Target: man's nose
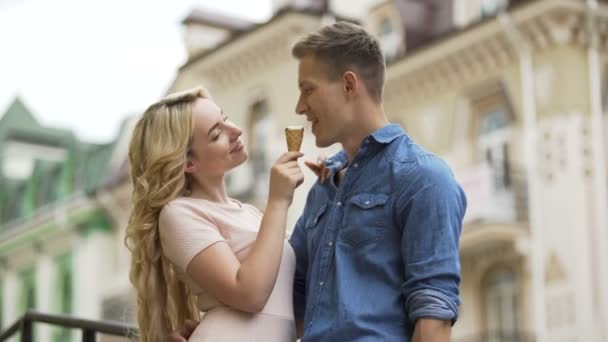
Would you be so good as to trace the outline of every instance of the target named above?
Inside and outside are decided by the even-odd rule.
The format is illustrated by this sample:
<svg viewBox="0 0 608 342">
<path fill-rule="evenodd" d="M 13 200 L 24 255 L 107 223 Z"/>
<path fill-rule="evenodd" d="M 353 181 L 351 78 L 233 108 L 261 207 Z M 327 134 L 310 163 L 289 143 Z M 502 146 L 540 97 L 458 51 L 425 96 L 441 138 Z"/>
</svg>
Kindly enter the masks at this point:
<svg viewBox="0 0 608 342">
<path fill-rule="evenodd" d="M 295 111 L 298 115 L 302 115 L 306 114 L 308 107 L 302 100 L 300 97 L 296 105 Z"/>
</svg>

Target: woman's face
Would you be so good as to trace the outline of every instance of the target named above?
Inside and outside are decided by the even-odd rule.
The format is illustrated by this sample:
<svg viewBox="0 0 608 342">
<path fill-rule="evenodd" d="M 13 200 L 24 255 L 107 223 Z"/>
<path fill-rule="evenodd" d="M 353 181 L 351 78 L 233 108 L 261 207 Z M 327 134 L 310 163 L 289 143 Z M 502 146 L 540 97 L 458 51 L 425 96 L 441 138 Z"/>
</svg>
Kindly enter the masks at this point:
<svg viewBox="0 0 608 342">
<path fill-rule="evenodd" d="M 223 112 L 213 101 L 206 99 L 198 98 L 193 107 L 193 137 L 190 149 L 190 156 L 186 172 L 199 174 L 203 176 L 213 177 L 220 176 L 231 169 L 240 165 L 247 160 L 248 155 L 241 137 L 243 131 L 233 123 L 227 120 L 227 116 Z"/>
</svg>

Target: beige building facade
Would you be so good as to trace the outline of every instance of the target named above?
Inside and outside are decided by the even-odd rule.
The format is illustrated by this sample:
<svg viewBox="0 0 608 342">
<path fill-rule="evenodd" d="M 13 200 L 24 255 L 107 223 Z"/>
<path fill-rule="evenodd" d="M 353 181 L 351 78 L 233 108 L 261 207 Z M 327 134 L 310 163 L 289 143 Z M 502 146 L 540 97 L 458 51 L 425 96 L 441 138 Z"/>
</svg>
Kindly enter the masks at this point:
<svg viewBox="0 0 608 342">
<path fill-rule="evenodd" d="M 400 123 L 414 140 L 447 160 L 467 193 L 469 204 L 461 238 L 462 298 L 461 317 L 454 330 L 454 341 L 608 341 L 608 275 L 605 116 L 608 4 L 579 1 L 437 1 L 421 2 L 391 0 L 368 4 L 367 13 L 357 20 L 379 38 L 388 60 L 384 105 L 391 121 Z M 324 152 L 317 149 L 304 118 L 293 114 L 297 96 L 297 63 L 290 55 L 290 48 L 300 36 L 340 17 L 313 7 L 293 6 L 278 12 L 270 21 L 231 38 L 202 54 L 195 55 L 182 67 L 169 92 L 202 85 L 210 89 L 216 101 L 244 131 L 252 156 L 249 166 L 235 170 L 230 179 L 230 190 L 257 204 L 263 206 L 268 167 L 284 150 L 283 127 L 299 123 L 307 127 L 303 149 L 309 159 L 338 150 L 337 145 Z M 293 227 L 314 177 L 309 173 L 304 187 L 299 192 L 290 213 L 289 226 Z"/>
<path fill-rule="evenodd" d="M 167 93 L 201 85 L 207 87 L 229 118 L 242 127 L 251 160 L 228 175 L 229 193 L 262 209 L 267 197 L 269 167 L 286 149 L 283 128 L 289 125 L 305 126 L 303 149 L 308 160 L 338 152 L 339 146 L 318 150 L 305 117 L 294 115 L 297 98 L 297 61 L 290 56 L 291 46 L 305 34 L 345 16 L 352 17 L 378 37 L 388 61 L 383 106 L 391 121 L 399 123 L 416 142 L 447 160 L 468 196 L 468 207 L 461 237 L 461 315 L 453 331 L 453 341 L 505 342 L 510 341 L 567 342 L 608 341 L 608 244 L 606 142 L 608 87 L 608 2 L 561 0 L 469 0 L 303 1 L 275 0 L 275 14 L 265 23 L 254 23 L 197 10 L 184 19 L 185 47 L 190 56 L 168 88 Z M 56 204 L 56 214 L 75 205 L 92 205 L 104 215 L 104 229 L 90 229 L 91 234 L 65 235 L 72 253 L 74 314 L 90 319 L 133 320 L 132 291 L 128 278 L 129 255 L 123 244 L 131 193 L 126 155 L 133 120 L 112 146 L 111 161 L 100 186 L 78 198 Z M 8 236 L 0 243 L 18 247 L 1 249 L 0 278 L 3 296 L 1 320 L 4 328 L 21 314 L 14 299 L 20 287 L 13 260 L 33 265 L 38 271 L 33 279 L 49 279 L 49 234 L 27 240 L 27 233 Z M 306 181 L 297 191 L 287 222 L 290 231 L 302 210 L 308 188 L 316 181 L 314 175 L 306 170 Z M 51 290 L 32 280 L 32 291 L 39 293 L 34 308 L 47 311 Z M 53 341 L 51 330 L 39 332 L 40 341 Z M 38 209 L 24 225 L 35 224 L 34 219 L 48 214 Z M 25 260 L 21 255 L 27 248 L 37 250 Z"/>
</svg>

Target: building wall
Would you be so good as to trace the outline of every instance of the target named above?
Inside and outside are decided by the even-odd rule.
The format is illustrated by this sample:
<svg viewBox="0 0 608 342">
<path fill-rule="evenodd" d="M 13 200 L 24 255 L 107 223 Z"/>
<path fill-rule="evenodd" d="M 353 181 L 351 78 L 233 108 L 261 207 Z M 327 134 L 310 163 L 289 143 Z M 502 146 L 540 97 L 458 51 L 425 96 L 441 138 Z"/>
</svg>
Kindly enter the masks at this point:
<svg viewBox="0 0 608 342">
<path fill-rule="evenodd" d="M 476 219 L 488 204 L 474 192 L 469 192 L 468 218 L 463 229 L 461 242 L 462 276 L 461 293 L 463 302 L 459 321 L 454 328 L 454 341 L 469 341 L 482 336 L 492 325 L 493 278 L 503 269 L 514 275 L 516 331 L 526 337 L 534 334 L 534 293 L 541 294 L 548 341 L 602 341 L 603 320 L 602 294 L 608 291 L 598 272 L 606 263 L 606 254 L 597 239 L 602 228 L 596 222 L 596 212 L 595 199 L 597 170 L 593 168 L 594 149 L 591 136 L 590 115 L 591 111 L 587 53 L 584 46 L 570 41 L 533 50 L 534 97 L 537 117 L 536 148 L 532 153 L 538 164 L 539 195 L 536 202 L 528 203 L 524 155 L 531 147 L 525 143 L 523 105 L 526 94 L 522 93 L 521 72 L 516 53 L 508 44 L 494 46 L 496 55 L 491 58 L 479 58 L 478 63 L 491 63 L 481 71 L 473 66 L 467 72 L 446 70 L 447 87 L 439 81 L 428 81 L 440 77 L 431 70 L 445 68 L 441 56 L 451 54 L 466 61 L 467 52 L 450 50 L 456 45 L 467 46 L 493 27 L 490 23 L 389 65 L 384 107 L 391 120 L 400 124 L 415 141 L 446 159 L 462 183 L 474 176 L 484 162 L 480 147 L 479 131 L 484 115 L 497 103 L 512 115 L 508 128 L 509 160 L 513 174 L 523 181 L 523 198 L 515 198 L 514 208 L 495 206 L 504 211 L 533 210 L 539 214 L 541 244 L 531 240 L 529 219 L 512 215 L 501 221 L 486 213 L 485 221 Z M 4 257 L 0 271 L 2 295 L 2 327 L 12 323 L 22 312 L 23 271 L 33 269 L 36 277 L 36 309 L 61 312 L 51 296 L 59 290 L 56 278 L 60 265 L 58 258 L 66 253 L 72 253 L 73 281 L 73 307 L 67 313 L 86 318 L 132 320 L 134 316 L 131 285 L 128 281 L 129 255 L 124 246 L 124 228 L 128 220 L 129 184 L 122 184 L 108 192 L 98 194 L 99 204 L 112 218 L 112 229 L 71 229 L 49 233 L 34 244 L 26 238 L 20 248 L 0 246 Z M 269 117 L 266 152 L 268 167 L 286 150 L 283 129 L 289 125 L 303 125 L 306 131 L 302 149 L 306 159 L 313 160 L 320 154 L 330 155 L 338 150 L 339 146 L 317 149 L 306 118 L 294 114 L 297 97 L 297 63 L 288 52 L 297 38 L 327 22 L 327 18 L 290 14 L 250 34 L 246 34 L 215 53 L 182 69 L 170 92 L 201 85 L 209 88 L 215 100 L 236 124 L 245 129 L 244 138 L 249 147 L 252 142 L 251 118 L 254 103 L 264 100 Z M 263 197 L 249 193 L 253 187 L 251 161 L 232 171 L 229 177 L 229 192 L 242 195 L 263 209 Z M 292 229 L 304 206 L 306 194 L 317 178 L 305 169 L 306 181 L 297 191 L 288 217 L 287 230 Z M 542 281 L 541 288 L 534 288 L 533 276 L 536 269 L 531 260 L 533 246 L 540 246 Z M 58 332 L 42 327 L 37 332 L 41 341 L 50 341 Z M 602 53 L 604 93 L 608 94 L 607 53 Z M 404 82 L 417 76 L 420 83 L 411 88 L 401 88 Z M 437 85 L 424 93 L 415 88 L 427 87 L 425 80 Z M 470 14 L 471 8 L 459 1 L 457 7 Z M 415 73 L 428 65 L 432 67 L 420 77 Z M 510 291 L 498 285 L 496 291 Z M 492 192 L 490 202 L 498 201 Z M 495 41 L 505 39 L 498 33 Z"/>
</svg>

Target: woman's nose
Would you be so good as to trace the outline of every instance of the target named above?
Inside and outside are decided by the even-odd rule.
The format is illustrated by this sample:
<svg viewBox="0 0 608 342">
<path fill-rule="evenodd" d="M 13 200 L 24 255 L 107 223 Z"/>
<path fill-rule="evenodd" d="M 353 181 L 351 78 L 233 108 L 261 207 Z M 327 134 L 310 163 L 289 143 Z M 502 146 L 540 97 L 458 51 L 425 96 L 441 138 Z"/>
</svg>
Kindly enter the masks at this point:
<svg viewBox="0 0 608 342">
<path fill-rule="evenodd" d="M 236 139 L 237 138 L 243 134 L 243 130 L 239 127 L 234 124 L 235 123 L 229 122 L 227 124 L 230 129 L 232 133 L 231 135 Z"/>
</svg>

